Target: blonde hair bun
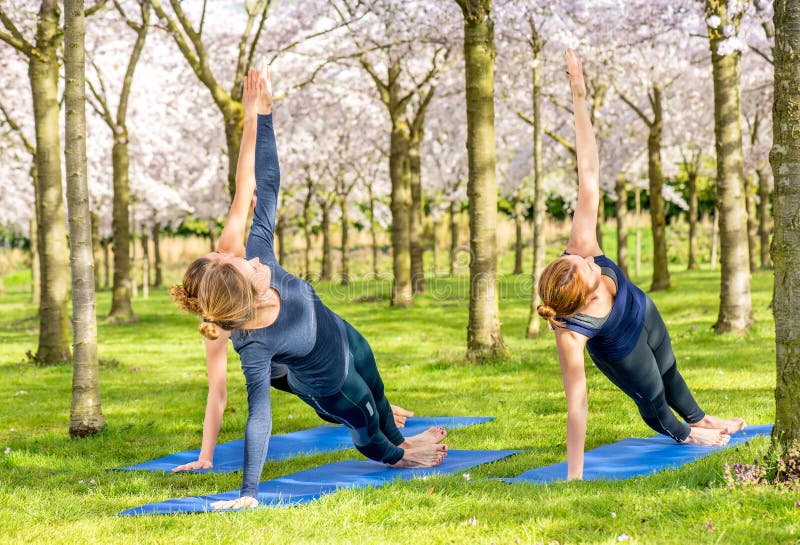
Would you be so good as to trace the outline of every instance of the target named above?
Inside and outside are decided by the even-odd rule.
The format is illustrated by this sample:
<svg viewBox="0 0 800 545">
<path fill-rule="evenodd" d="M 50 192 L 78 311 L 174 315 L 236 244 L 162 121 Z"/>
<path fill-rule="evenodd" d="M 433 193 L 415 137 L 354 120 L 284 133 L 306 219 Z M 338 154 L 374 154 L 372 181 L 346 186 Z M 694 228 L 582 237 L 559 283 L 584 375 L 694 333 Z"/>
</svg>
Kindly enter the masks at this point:
<svg viewBox="0 0 800 545">
<path fill-rule="evenodd" d="M 198 299 L 189 295 L 183 285 L 177 284 L 170 287 L 170 296 L 175 303 L 185 311 L 196 315 L 200 315 L 201 311 Z"/>
<path fill-rule="evenodd" d="M 220 331 L 216 324 L 208 321 L 203 321 L 199 327 L 199 332 L 206 338 L 210 340 L 214 340 L 218 339 L 220 335 Z"/>
<path fill-rule="evenodd" d="M 548 305 L 544 304 L 537 305 L 537 311 L 540 316 L 545 319 L 549 320 L 556 317 L 556 312 L 553 308 Z"/>
</svg>

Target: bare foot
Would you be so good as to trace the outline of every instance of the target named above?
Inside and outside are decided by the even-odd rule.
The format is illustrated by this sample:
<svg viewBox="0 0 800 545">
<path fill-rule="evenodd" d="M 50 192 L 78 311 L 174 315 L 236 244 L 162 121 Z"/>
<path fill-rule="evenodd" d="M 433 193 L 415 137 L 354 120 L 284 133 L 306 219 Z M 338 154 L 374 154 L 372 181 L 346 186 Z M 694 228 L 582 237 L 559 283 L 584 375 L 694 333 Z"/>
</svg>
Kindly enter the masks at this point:
<svg viewBox="0 0 800 545">
<path fill-rule="evenodd" d="M 690 435 L 682 442 L 685 444 L 690 444 L 702 446 L 723 446 L 727 445 L 730 439 L 730 435 L 726 434 L 721 429 L 709 428 L 695 426 L 691 428 Z"/>
<path fill-rule="evenodd" d="M 742 418 L 722 419 L 711 415 L 707 415 L 699 422 L 691 424 L 689 425 L 693 427 L 716 429 L 722 430 L 721 431 L 726 434 L 731 434 L 741 430 L 747 426 L 745 422 Z"/>
<path fill-rule="evenodd" d="M 424 432 L 414 436 L 406 438 L 400 446 L 402 448 L 412 448 L 420 446 L 434 444 L 442 442 L 447 437 L 447 431 L 442 427 L 431 427 Z"/>
<path fill-rule="evenodd" d="M 438 465 L 446 457 L 447 451 L 447 446 L 440 444 L 431 444 L 417 447 L 405 449 L 403 458 L 396 463 L 390 466 L 394 468 L 408 468 L 431 467 Z"/>
</svg>

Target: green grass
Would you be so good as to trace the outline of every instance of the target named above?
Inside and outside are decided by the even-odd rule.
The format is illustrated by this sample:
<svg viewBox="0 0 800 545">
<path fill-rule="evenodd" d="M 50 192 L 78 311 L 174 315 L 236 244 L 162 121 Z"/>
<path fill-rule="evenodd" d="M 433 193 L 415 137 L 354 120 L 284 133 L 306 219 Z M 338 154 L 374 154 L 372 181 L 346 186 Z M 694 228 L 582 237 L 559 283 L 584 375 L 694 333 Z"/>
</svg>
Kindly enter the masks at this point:
<svg viewBox="0 0 800 545">
<path fill-rule="evenodd" d="M 35 348 L 37 323 L 29 299 L 27 270 L 4 277 L 8 294 L 0 299 L 0 416 L 0 457 L 0 543 L 416 543 L 616 543 L 622 533 L 630 537 L 625 543 L 800 543 L 800 508 L 795 506 L 796 494 L 769 487 L 727 488 L 722 475 L 724 463 L 749 462 L 768 446 L 764 439 L 719 453 L 680 469 L 617 483 L 566 483 L 549 486 L 508 485 L 484 478 L 516 475 L 529 468 L 564 459 L 565 407 L 552 335 L 535 341 L 523 338 L 529 309 L 530 280 L 505 274 L 501 279 L 503 334 L 511 354 L 505 361 L 474 366 L 463 362 L 467 320 L 466 277 L 430 279 L 430 292 L 408 310 L 389 309 L 386 299 L 357 302 L 358 297 L 387 295 L 387 285 L 360 281 L 347 290 L 325 283 L 316 286 L 322 298 L 370 339 L 391 400 L 424 415 L 493 415 L 493 423 L 450 432 L 450 448 L 525 449 L 523 454 L 472 470 L 469 483 L 460 475 L 391 484 L 382 488 L 342 491 L 305 506 L 202 515 L 117 518 L 115 512 L 158 500 L 237 489 L 241 475 L 170 475 L 105 471 L 112 468 L 199 446 L 205 395 L 205 369 L 196 318 L 178 313 L 163 290 L 154 291 L 148 301 L 135 300 L 138 324 L 115 326 L 99 323 L 100 358 L 113 361 L 101 368 L 101 390 L 106 429 L 94 438 L 70 439 L 67 433 L 71 380 L 70 367 L 36 368 L 25 362 L 24 351 Z M 757 323 L 745 337 L 716 336 L 711 329 L 718 309 L 719 273 L 707 269 L 687 273 L 675 263 L 672 291 L 652 294 L 670 329 L 681 370 L 707 412 L 741 416 L 753 423 L 771 422 L 774 415 L 774 330 L 768 306 L 772 289 L 772 273 L 759 273 L 753 276 L 753 306 Z M 587 448 L 652 432 L 641 422 L 634 404 L 588 364 L 590 411 Z M 231 351 L 229 401 L 219 441 L 241 438 L 247 412 L 243 378 L 235 354 Z M 274 434 L 315 426 L 318 417 L 297 398 L 273 391 Z M 354 450 L 265 464 L 263 480 L 338 460 L 360 458 Z M 98 316 L 109 311 L 109 292 L 98 294 Z M 510 270 L 509 256 L 502 257 L 501 270 Z M 647 276 L 636 280 L 646 287 Z"/>
</svg>

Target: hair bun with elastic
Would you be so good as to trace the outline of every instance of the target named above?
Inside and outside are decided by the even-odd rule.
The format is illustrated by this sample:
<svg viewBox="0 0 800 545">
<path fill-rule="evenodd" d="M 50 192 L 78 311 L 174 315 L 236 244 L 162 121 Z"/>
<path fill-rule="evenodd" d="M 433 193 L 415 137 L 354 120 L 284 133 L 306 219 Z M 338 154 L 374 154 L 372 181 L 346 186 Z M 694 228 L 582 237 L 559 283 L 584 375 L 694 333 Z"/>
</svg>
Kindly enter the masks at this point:
<svg viewBox="0 0 800 545">
<path fill-rule="evenodd" d="M 542 318 L 549 320 L 556 317 L 556 313 L 554 309 L 548 305 L 542 304 L 537 306 L 537 311 Z"/>
<path fill-rule="evenodd" d="M 204 318 L 199 327 L 199 332 L 206 338 L 210 340 L 215 340 L 219 338 L 220 334 L 219 329 L 215 323 Z"/>
</svg>

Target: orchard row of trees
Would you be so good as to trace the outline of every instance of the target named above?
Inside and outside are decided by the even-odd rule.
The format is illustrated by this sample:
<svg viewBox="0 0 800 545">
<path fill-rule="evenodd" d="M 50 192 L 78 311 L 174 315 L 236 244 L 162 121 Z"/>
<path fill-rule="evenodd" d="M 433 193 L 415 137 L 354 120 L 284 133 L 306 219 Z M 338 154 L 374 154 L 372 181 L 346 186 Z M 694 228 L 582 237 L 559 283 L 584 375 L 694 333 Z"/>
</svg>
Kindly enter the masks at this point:
<svg viewBox="0 0 800 545">
<path fill-rule="evenodd" d="M 278 236 L 298 225 L 307 233 L 316 220 L 324 232 L 338 218 L 345 252 L 351 222 L 390 227 L 394 279 L 392 305 L 410 306 L 425 286 L 421 233 L 427 209 L 433 221 L 466 205 L 470 222 L 470 301 L 467 356 L 476 359 L 505 354 L 497 304 L 496 223 L 498 193 L 511 203 L 517 223 L 530 212 L 534 228 L 533 284 L 544 266 L 546 200 L 560 199 L 568 210 L 575 200 L 575 150 L 567 131 L 571 118 L 563 72 L 562 50 L 574 46 L 586 60 L 592 119 L 599 136 L 606 196 L 614 202 L 620 243 L 625 241 L 628 194 L 646 190 L 654 242 L 652 290 L 670 287 L 666 238 L 666 201 L 688 209 L 690 222 L 690 264 L 694 264 L 698 179 L 713 176 L 721 247 L 722 277 L 717 332 L 745 332 L 751 321 L 749 281 L 754 224 L 768 237 L 770 173 L 767 162 L 771 131 L 791 141 L 794 89 L 778 88 L 780 78 L 794 77 L 791 34 L 773 50 L 773 40 L 791 26 L 794 3 L 769 5 L 766 1 L 610 1 L 593 4 L 564 0 L 545 3 L 493 0 L 305 0 L 285 5 L 266 0 L 247 0 L 242 4 L 151 0 L 100 0 L 89 7 L 78 1 L 61 6 L 56 0 L 6 1 L 0 6 L 3 69 L 10 83 L 0 102 L 4 134 L 0 144 L 0 181 L 10 202 L 0 213 L 2 225 L 30 235 L 40 299 L 40 337 L 36 358 L 49 364 L 70 358 L 65 257 L 71 254 L 73 301 L 87 312 L 85 229 L 113 237 L 114 265 L 112 320 L 131 320 L 131 229 L 142 226 L 156 234 L 192 216 L 214 225 L 225 213 L 232 189 L 242 125 L 242 78 L 257 56 L 266 55 L 277 75 L 276 111 L 284 175 Z M 771 153 L 776 180 L 791 173 L 791 142 L 776 143 Z M 62 192 L 61 139 L 66 143 L 70 223 L 69 254 Z M 775 263 L 785 263 L 787 245 L 777 241 L 788 232 L 776 225 Z M 685 201 L 664 179 L 684 174 L 688 190 Z M 92 324 L 73 328 L 76 347 L 91 337 Z M 534 291 L 528 335 L 539 335 Z M 92 111 L 83 128 L 78 113 L 87 103 Z M 772 126 L 769 114 L 775 88 L 774 116 L 786 126 Z M 80 178 L 88 181 L 86 194 L 76 193 Z M 702 171 L 709 163 L 717 166 L 715 175 Z M 75 352 L 84 364 L 93 357 Z M 60 111 L 67 117 L 61 134 Z"/>
</svg>

